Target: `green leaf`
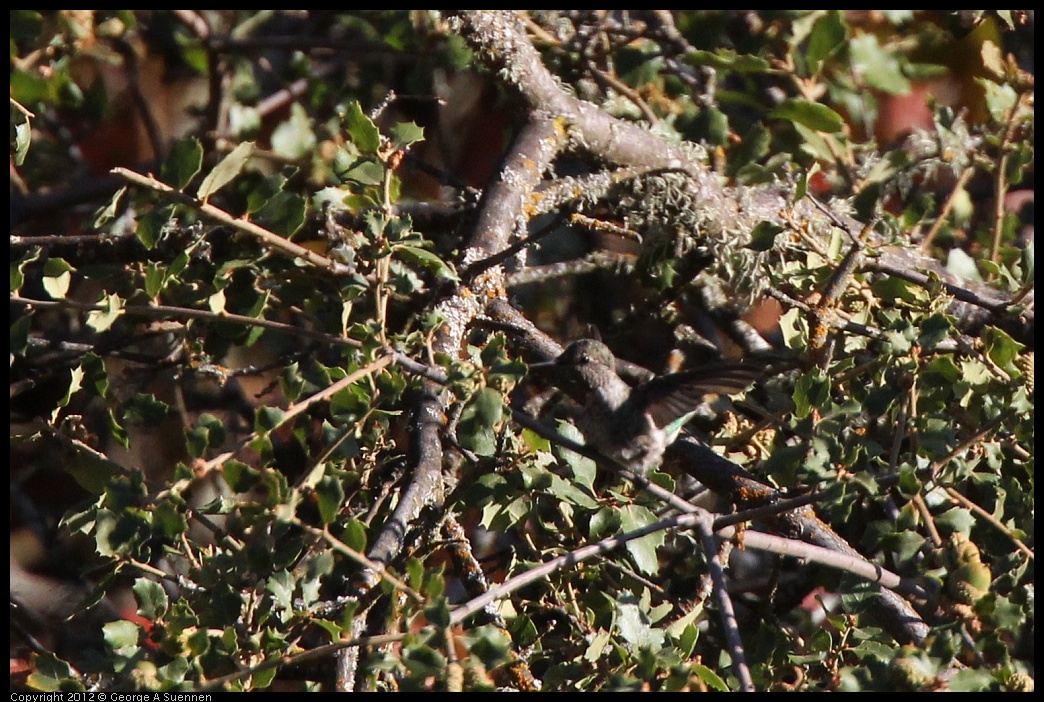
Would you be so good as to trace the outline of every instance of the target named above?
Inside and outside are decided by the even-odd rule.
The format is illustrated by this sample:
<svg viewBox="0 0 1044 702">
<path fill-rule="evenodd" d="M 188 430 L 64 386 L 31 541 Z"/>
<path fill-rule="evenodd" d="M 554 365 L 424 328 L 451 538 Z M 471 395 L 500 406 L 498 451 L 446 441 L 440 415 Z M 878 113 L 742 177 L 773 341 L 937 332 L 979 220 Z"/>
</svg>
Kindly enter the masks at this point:
<svg viewBox="0 0 1044 702">
<path fill-rule="evenodd" d="M 239 175 L 254 152 L 254 142 L 242 142 L 231 152 L 204 178 L 197 192 L 197 198 L 206 201 L 213 194 L 229 183 Z"/>
<path fill-rule="evenodd" d="M 771 142 L 771 132 L 760 123 L 753 126 L 744 136 L 742 142 L 730 150 L 728 169 L 733 174 L 748 165 L 757 161 L 769 153 Z"/>
<path fill-rule="evenodd" d="M 266 434 L 280 425 L 284 418 L 286 413 L 279 407 L 262 407 L 257 413 L 255 419 L 255 431 L 261 434 Z"/>
<path fill-rule="evenodd" d="M 738 72 L 761 73 L 768 72 L 771 67 L 767 61 L 756 56 L 740 54 L 728 49 L 720 49 L 714 52 L 701 50 L 691 51 L 685 55 L 684 60 L 691 65 L 705 65 L 720 70 L 730 70 Z"/>
<path fill-rule="evenodd" d="M 31 143 L 31 138 L 32 130 L 27 117 L 23 120 L 15 125 L 15 165 L 20 166 L 23 164 Z"/>
<path fill-rule="evenodd" d="M 115 192 L 109 199 L 109 204 L 99 209 L 94 216 L 94 225 L 96 229 L 100 229 L 107 225 L 119 214 L 120 208 L 120 201 L 126 191 L 126 185 Z"/>
<path fill-rule="evenodd" d="M 983 278 L 979 272 L 975 259 L 970 256 L 961 248 L 955 247 L 950 249 L 947 255 L 946 269 L 953 274 L 968 280 L 983 282 Z"/>
<path fill-rule="evenodd" d="M 285 610 L 292 610 L 293 604 L 293 594 L 295 585 L 293 576 L 285 570 L 274 572 L 267 580 L 265 589 L 273 595 L 276 605 Z"/>
<path fill-rule="evenodd" d="M 271 198 L 265 204 L 256 214 L 257 218 L 274 232 L 288 238 L 301 228 L 305 221 L 307 210 L 307 201 L 301 196 L 295 193 L 281 191 Z"/>
<path fill-rule="evenodd" d="M 244 493 L 254 488 L 258 483 L 259 474 L 257 470 L 240 461 L 228 460 L 222 466 L 222 475 L 225 481 L 232 490 L 237 493 Z"/>
<path fill-rule="evenodd" d="M 454 269 L 434 253 L 426 249 L 414 246 L 400 244 L 393 247 L 393 251 L 397 253 L 403 258 L 422 266 L 433 273 L 438 279 L 456 282 L 459 278 Z"/>
<path fill-rule="evenodd" d="M 616 624 L 623 639 L 635 646 L 649 649 L 655 653 L 663 647 L 665 632 L 652 626 L 647 614 L 640 605 L 630 597 L 617 603 L 617 613 Z"/>
<path fill-rule="evenodd" d="M 524 443 L 529 450 L 534 453 L 545 453 L 551 451 L 551 442 L 528 429 L 523 429 L 521 436 Z"/>
<path fill-rule="evenodd" d="M 829 143 L 824 137 L 822 132 L 807 127 L 803 124 L 795 121 L 791 123 L 800 138 L 800 150 L 815 160 L 812 168 L 819 166 L 819 162 L 829 162 L 835 158 Z M 796 194 L 792 201 L 797 202 L 800 198 Z M 811 168 L 807 175 L 811 176 L 814 172 Z M 801 197 L 805 196 L 803 191 Z"/>
<path fill-rule="evenodd" d="M 345 175 L 362 157 L 358 148 L 353 142 L 347 142 L 339 147 L 334 154 L 331 164 L 332 171 L 337 178 L 343 179 Z"/>
<path fill-rule="evenodd" d="M 63 259 L 59 258 L 50 258 L 45 263 L 43 269 L 43 278 L 41 283 L 48 295 L 56 299 L 64 299 L 71 285 L 72 273 L 76 269 Z"/>
<path fill-rule="evenodd" d="M 829 399 L 830 382 L 818 368 L 810 372 L 801 375 L 795 385 L 793 397 L 796 406 L 795 415 L 800 418 L 808 417 L 812 410 L 817 408 L 821 409 L 825 407 Z"/>
<path fill-rule="evenodd" d="M 813 176 L 821 170 L 820 164 L 817 160 L 809 169 L 801 174 L 796 185 L 792 201 L 796 203 L 805 197 L 808 191 L 808 185 Z"/>
<path fill-rule="evenodd" d="M 93 451 L 77 448 L 75 455 L 75 460 L 68 461 L 65 467 L 67 472 L 84 490 L 93 495 L 102 495 L 118 468 L 101 455 Z"/>
<path fill-rule="evenodd" d="M 298 160 L 307 157 L 315 147 L 317 141 L 316 136 L 312 129 L 311 122 L 303 106 L 296 102 L 291 105 L 291 115 L 287 120 L 279 124 L 273 131 L 271 138 L 271 145 L 274 152 L 279 155 L 290 160 Z"/>
<path fill-rule="evenodd" d="M 156 427 L 165 419 L 170 408 L 168 404 L 159 400 L 152 394 L 136 394 L 122 406 L 122 421 L 128 424 L 149 427 Z"/>
<path fill-rule="evenodd" d="M 319 190 L 314 193 L 311 200 L 312 209 L 319 211 L 341 211 L 347 209 L 345 199 L 350 196 L 350 192 L 340 187 L 330 186 Z"/>
<path fill-rule="evenodd" d="M 997 83 L 991 80 L 978 78 L 976 80 L 985 92 L 985 102 L 992 118 L 999 122 L 1005 121 L 1009 113 L 1014 107 L 1019 96 L 1010 85 Z"/>
<path fill-rule="evenodd" d="M 922 369 L 920 383 L 926 383 L 928 387 L 939 387 L 952 386 L 962 379 L 963 375 L 962 371 L 954 362 L 952 357 L 948 355 L 935 355 Z"/>
<path fill-rule="evenodd" d="M 112 649 L 118 651 L 130 647 L 136 647 L 139 635 L 139 628 L 134 622 L 123 620 L 118 620 L 105 624 L 102 628 L 105 641 Z"/>
<path fill-rule="evenodd" d="M 39 247 L 32 247 L 18 260 L 11 259 L 9 271 L 10 277 L 10 292 L 18 292 L 21 288 L 25 281 L 25 270 L 28 265 L 40 258 L 41 250 Z"/>
<path fill-rule="evenodd" d="M 151 298 L 155 298 L 161 291 L 166 278 L 165 271 L 165 267 L 162 268 L 153 263 L 149 263 L 146 267 L 145 276 L 145 292 Z"/>
<path fill-rule="evenodd" d="M 690 127 L 686 131 L 686 136 L 697 141 L 704 141 L 716 146 L 726 145 L 730 134 L 729 118 L 724 112 L 714 105 L 710 105 L 700 109 L 691 122 Z"/>
<path fill-rule="evenodd" d="M 905 561 L 915 556 L 920 550 L 926 540 L 925 538 L 912 531 L 904 531 L 893 535 L 883 540 L 882 544 L 887 550 L 895 552 L 900 560 Z"/>
<path fill-rule="evenodd" d="M 338 538 L 347 546 L 359 552 L 363 552 L 366 550 L 368 541 L 366 525 L 356 519 L 350 519 L 345 524 Z M 417 580 L 417 586 L 419 587 L 420 580 Z"/>
<path fill-rule="evenodd" d="M 344 181 L 357 183 L 361 185 L 379 185 L 383 180 L 385 175 L 386 169 L 384 165 L 376 161 L 368 159 L 365 159 L 358 162 L 344 173 L 342 177 Z"/>
<path fill-rule="evenodd" d="M 601 539 L 613 533 L 620 531 L 621 527 L 621 516 L 618 510 L 609 508 L 602 508 L 590 518 L 589 529 L 591 538 L 597 539 Z"/>
<path fill-rule="evenodd" d="M 109 409 L 105 414 L 108 421 L 108 427 L 111 437 L 125 448 L 129 448 L 130 444 L 130 438 L 126 431 L 116 419 L 113 409 Z"/>
<path fill-rule="evenodd" d="M 941 343 L 950 338 L 953 331 L 951 320 L 942 314 L 933 314 L 923 320 L 920 326 L 917 344 L 927 349 L 932 349 Z"/>
<path fill-rule="evenodd" d="M 100 397 L 107 397 L 109 386 L 108 376 L 105 364 L 102 358 L 93 352 L 87 352 L 83 358 L 81 364 L 85 379 L 84 386 L 85 387 Z"/>
<path fill-rule="evenodd" d="M 809 71 L 813 76 L 818 75 L 825 61 L 834 55 L 844 44 L 848 36 L 848 32 L 840 11 L 836 10 L 829 10 L 816 21 L 808 37 L 807 51 L 805 55 Z"/>
<path fill-rule="evenodd" d="M 424 139 L 424 132 L 423 128 L 412 122 L 399 123 L 392 127 L 390 131 L 393 145 L 395 149 L 402 149 L 407 147 Z"/>
<path fill-rule="evenodd" d="M 32 326 L 32 314 L 23 314 L 16 319 L 10 326 L 10 353 L 23 357 L 28 346 L 28 340 L 29 332 Z"/>
<path fill-rule="evenodd" d="M 910 94 L 911 86 L 909 80 L 904 76 L 898 60 L 895 55 L 880 46 L 877 37 L 873 34 L 863 34 L 852 39 L 849 45 L 854 70 L 869 86 L 891 94 L 902 95 Z"/>
<path fill-rule="evenodd" d="M 597 464 L 592 460 L 566 448 L 556 445 L 553 449 L 554 454 L 569 467 L 575 480 L 589 490 L 593 488 Z M 584 444 L 584 438 L 580 431 L 570 423 L 561 419 L 557 424 L 556 430 L 566 437 L 580 444 Z"/>
<path fill-rule="evenodd" d="M 48 652 L 43 652 L 33 656 L 33 665 L 35 669 L 27 678 L 27 684 L 34 690 L 45 692 L 54 692 L 61 689 L 63 693 L 83 690 L 82 684 L 77 687 L 69 686 L 81 673 L 75 673 L 69 664 Z M 64 695 L 57 696 L 53 699 L 67 699 Z"/>
<path fill-rule="evenodd" d="M 144 213 L 139 217 L 136 228 L 136 236 L 146 248 L 152 249 L 160 239 L 173 216 L 174 206 L 157 206 Z"/>
<path fill-rule="evenodd" d="M 549 492 L 561 501 L 579 506 L 580 507 L 591 510 L 597 509 L 598 503 L 591 495 L 581 489 L 577 485 L 558 476 L 552 474 L 550 478 L 551 484 L 549 488 Z"/>
<path fill-rule="evenodd" d="M 748 247 L 756 251 L 768 251 L 773 247 L 776 236 L 784 231 L 784 227 L 774 223 L 766 221 L 762 221 L 757 224 L 751 232 L 751 242 Z"/>
<path fill-rule="evenodd" d="M 287 182 L 288 178 L 282 171 L 266 177 L 246 194 L 246 210 L 250 213 L 256 212 L 262 208 L 274 197 L 283 190 Z M 292 176 L 297 169 L 287 169 Z"/>
<path fill-rule="evenodd" d="M 1013 362 L 1024 346 L 1015 340 L 1005 332 L 995 327 L 988 327 L 983 331 L 982 339 L 985 344 L 987 353 L 993 362 L 1010 374 L 1017 372 Z"/>
<path fill-rule="evenodd" d="M 656 550 L 663 545 L 665 538 L 664 531 L 658 531 L 627 542 L 626 547 L 640 570 L 648 574 L 655 573 L 659 567 L 659 561 Z M 638 505 L 625 505 L 620 509 L 621 527 L 624 532 L 629 532 L 656 522 L 656 516 L 645 507 Z"/>
<path fill-rule="evenodd" d="M 357 101 L 353 101 L 348 104 L 345 112 L 342 116 L 343 125 L 351 141 L 363 152 L 376 153 L 380 147 L 380 133 L 373 121 L 365 114 Z"/>
<path fill-rule="evenodd" d="M 482 456 L 491 456 L 495 454 L 497 446 L 495 428 L 503 421 L 504 401 L 502 394 L 491 388 L 487 387 L 479 390 L 462 412 L 458 427 L 458 438 L 462 446 L 469 449 Z"/>
<path fill-rule="evenodd" d="M 900 300 L 914 304 L 926 304 L 929 298 L 924 288 L 911 282 L 900 280 L 895 276 L 873 281 L 871 286 L 875 295 L 884 300 Z"/>
<path fill-rule="evenodd" d="M 167 610 L 169 603 L 168 597 L 162 586 L 157 582 L 144 578 L 139 578 L 134 581 L 133 589 L 138 605 L 137 614 L 153 622 L 164 616 Z"/>
<path fill-rule="evenodd" d="M 86 324 L 98 333 L 103 332 L 109 329 L 115 321 L 122 313 L 122 300 L 116 295 L 107 295 L 102 302 L 103 309 L 90 311 L 87 316 Z"/>
<path fill-rule="evenodd" d="M 204 413 L 199 416 L 196 422 L 186 433 L 186 447 L 192 457 L 201 457 L 206 449 L 220 446 L 224 443 L 226 432 L 223 424 L 215 415 Z"/>
<path fill-rule="evenodd" d="M 262 127 L 261 115 L 256 107 L 236 103 L 229 106 L 228 115 L 228 130 L 233 139 L 238 139 L 256 136 Z"/>
<path fill-rule="evenodd" d="M 966 668 L 958 671 L 947 678 L 947 690 L 953 692 L 996 692 L 996 683 L 991 672 L 985 669 L 978 669 Z"/>
<path fill-rule="evenodd" d="M 329 475 L 323 477 L 315 487 L 320 518 L 325 526 L 332 523 L 336 518 L 344 502 L 345 495 L 341 480 Z"/>
<path fill-rule="evenodd" d="M 601 629 L 589 638 L 589 643 L 583 655 L 584 660 L 590 662 L 594 662 L 600 659 L 611 646 L 612 639 L 611 632 Z"/>
<path fill-rule="evenodd" d="M 191 137 L 180 140 L 174 144 L 163 163 L 160 173 L 160 180 L 179 190 L 183 190 L 200 171 L 202 166 L 203 150 L 202 146 L 198 139 Z"/>
<path fill-rule="evenodd" d="M 156 505 L 152 512 L 153 525 L 154 533 L 169 540 L 174 540 L 180 537 L 188 528 L 188 524 L 178 505 L 173 500 L 167 500 Z"/>
<path fill-rule="evenodd" d="M 440 597 L 423 609 L 430 624 L 439 627 L 448 627 L 450 618 L 450 611 L 448 603 L 445 598 Z M 432 672 L 440 671 L 443 666 L 441 665 Z M 436 661 L 441 661 L 441 657 L 436 656 Z"/>
<path fill-rule="evenodd" d="M 14 43 L 33 42 L 38 41 L 40 33 L 44 26 L 44 18 L 38 10 L 19 10 L 11 9 L 9 13 L 9 36 L 12 42 L 12 48 L 11 59 L 15 57 Z M 61 662 L 65 675 L 69 675 L 67 663 Z M 28 101 L 19 98 L 23 103 Z"/>
<path fill-rule="evenodd" d="M 795 99 L 790 99 L 785 101 L 773 110 L 768 117 L 772 118 L 793 121 L 820 132 L 835 133 L 840 132 L 844 126 L 844 122 L 841 116 L 830 108 L 819 103 Z"/>
</svg>

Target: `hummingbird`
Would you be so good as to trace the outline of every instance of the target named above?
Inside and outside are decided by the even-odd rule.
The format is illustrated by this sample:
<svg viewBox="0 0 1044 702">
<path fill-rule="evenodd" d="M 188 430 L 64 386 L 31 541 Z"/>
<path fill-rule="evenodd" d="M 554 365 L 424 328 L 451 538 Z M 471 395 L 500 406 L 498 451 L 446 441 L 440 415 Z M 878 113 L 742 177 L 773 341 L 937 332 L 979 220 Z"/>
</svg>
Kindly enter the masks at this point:
<svg viewBox="0 0 1044 702">
<path fill-rule="evenodd" d="M 632 387 L 617 374 L 615 356 L 604 343 L 589 338 L 573 342 L 555 361 L 531 364 L 530 368 L 546 369 L 553 372 L 558 386 L 584 405 L 577 423 L 588 444 L 641 476 L 660 463 L 665 450 L 677 437 L 682 427 L 690 420 L 705 396 L 716 393 L 735 394 L 745 389 L 765 373 L 762 367 L 747 363 L 724 363 L 699 369 L 661 375 Z"/>
</svg>

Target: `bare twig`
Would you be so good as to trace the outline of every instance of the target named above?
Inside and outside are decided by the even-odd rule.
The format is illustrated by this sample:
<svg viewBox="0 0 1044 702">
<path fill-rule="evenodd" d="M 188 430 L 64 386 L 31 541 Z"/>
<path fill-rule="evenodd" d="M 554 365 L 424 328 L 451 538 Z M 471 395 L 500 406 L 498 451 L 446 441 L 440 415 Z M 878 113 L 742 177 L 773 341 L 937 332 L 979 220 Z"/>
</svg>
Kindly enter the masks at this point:
<svg viewBox="0 0 1044 702">
<path fill-rule="evenodd" d="M 619 535 L 605 538 L 595 543 L 586 545 L 561 556 L 555 558 L 509 579 L 480 596 L 473 599 L 453 610 L 450 616 L 451 625 L 459 624 L 491 603 L 508 595 L 559 570 L 610 552 L 633 540 L 661 531 L 694 526 L 701 517 L 707 513 L 695 507 L 696 512 L 678 515 Z"/>
<path fill-rule="evenodd" d="M 272 431 L 294 419 L 315 404 L 329 400 L 332 396 L 363 378 L 373 374 L 395 362 L 395 355 L 385 354 L 365 366 L 288 408 L 283 412 L 277 425 L 269 429 Z M 186 478 L 175 482 L 155 496 L 155 501 L 160 501 L 173 494 L 179 494 L 189 487 L 194 480 L 207 474 L 227 461 L 244 449 L 260 435 L 255 431 L 241 441 L 235 449 L 223 453 L 194 467 L 194 478 L 190 479 Z"/>
<path fill-rule="evenodd" d="M 298 517 L 291 517 L 290 522 L 312 535 L 325 541 L 331 548 L 367 569 L 371 570 L 381 579 L 386 581 L 405 594 L 416 603 L 421 603 L 425 600 L 420 594 L 403 582 L 389 573 L 384 565 L 373 561 L 360 552 L 348 546 L 324 529 L 319 529 L 303 522 Z"/>
<path fill-rule="evenodd" d="M 336 346 L 344 346 L 359 348 L 363 345 L 356 340 L 262 318 L 257 318 L 225 312 L 214 313 L 210 311 L 167 305 L 127 305 L 118 309 L 121 314 L 164 319 L 199 319 L 214 322 L 236 324 L 261 328 L 294 336 L 312 339 Z M 108 309 L 106 305 L 98 303 L 85 303 L 69 299 L 57 300 L 39 300 L 13 295 L 8 300 L 13 304 L 23 304 L 32 308 L 43 309 L 65 308 L 86 311 L 104 311 Z"/>
<path fill-rule="evenodd" d="M 973 168 L 969 166 L 962 171 L 932 225 L 921 242 L 920 247 L 923 253 L 928 253 L 934 239 L 945 223 L 950 212 L 951 211 L 958 196 L 967 184 L 974 172 Z"/>
<path fill-rule="evenodd" d="M 694 526 L 702 547 L 714 587 L 714 591 L 733 668 L 743 691 L 754 691 L 754 685 L 746 659 L 742 640 L 739 633 L 738 624 L 725 579 L 723 567 L 718 554 L 719 544 L 718 539 L 711 529 L 711 517 L 708 513 L 695 514 Z"/>
<path fill-rule="evenodd" d="M 352 272 L 350 267 L 323 256 L 290 241 L 252 222 L 238 218 L 215 206 L 201 201 L 177 190 L 155 179 L 118 166 L 111 172 L 136 185 L 148 188 L 160 193 L 166 198 L 191 207 L 219 222 L 251 236 L 271 248 L 307 262 L 319 268 L 327 270 L 336 275 L 346 275 Z"/>
</svg>

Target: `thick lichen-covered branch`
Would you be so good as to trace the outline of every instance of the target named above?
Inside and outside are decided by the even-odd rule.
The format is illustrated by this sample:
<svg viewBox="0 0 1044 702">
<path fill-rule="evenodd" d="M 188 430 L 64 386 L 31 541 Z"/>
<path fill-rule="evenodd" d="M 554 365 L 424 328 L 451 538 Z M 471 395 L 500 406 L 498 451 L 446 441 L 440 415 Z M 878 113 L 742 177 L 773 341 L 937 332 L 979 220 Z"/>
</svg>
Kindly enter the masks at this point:
<svg viewBox="0 0 1044 702">
<path fill-rule="evenodd" d="M 567 119 L 572 144 L 598 161 L 621 166 L 684 172 L 694 209 L 691 214 L 701 238 L 737 252 L 749 246 L 751 233 L 764 223 L 786 230 L 797 222 L 805 235 L 828 241 L 836 224 L 808 200 L 792 201 L 795 186 L 785 184 L 762 186 L 726 186 L 701 156 L 703 152 L 669 142 L 637 124 L 627 122 L 567 93 L 541 61 L 540 55 L 530 43 L 518 18 L 509 11 L 460 11 L 451 15 L 462 36 L 486 66 L 495 72 L 502 87 L 531 113 Z M 1004 302 L 1008 297 L 976 281 L 958 279 L 936 260 L 915 250 L 890 245 L 875 234 L 868 247 L 881 264 L 916 275 L 925 271 L 950 286 L 951 292 L 966 291 L 965 299 L 950 309 L 963 328 L 977 328 L 987 321 L 1003 325 L 1013 336 L 1024 341 L 1032 340 L 1033 318 L 1032 300 L 1016 310 L 1008 310 Z M 721 283 L 726 292 L 737 291 L 741 301 L 757 299 L 756 291 L 734 287 L 742 283 L 768 279 L 759 268 L 779 262 L 769 252 L 733 265 L 727 272 L 744 271 L 744 281 L 733 279 Z M 851 231 L 859 231 L 863 226 L 843 213 L 838 214 Z M 974 299 L 990 301 L 986 306 L 975 305 Z M 718 265 L 726 265 L 726 257 L 718 256 Z"/>
</svg>

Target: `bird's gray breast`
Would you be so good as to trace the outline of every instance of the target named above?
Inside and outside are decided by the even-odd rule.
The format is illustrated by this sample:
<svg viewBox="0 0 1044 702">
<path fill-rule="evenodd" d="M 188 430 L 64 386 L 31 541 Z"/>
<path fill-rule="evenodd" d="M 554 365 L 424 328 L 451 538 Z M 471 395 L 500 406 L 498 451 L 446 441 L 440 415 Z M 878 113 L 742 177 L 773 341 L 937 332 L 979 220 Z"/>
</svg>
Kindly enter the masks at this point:
<svg viewBox="0 0 1044 702">
<path fill-rule="evenodd" d="M 634 472 L 643 475 L 659 463 L 666 447 L 666 433 L 655 425 L 647 413 L 633 410 L 626 404 L 614 410 L 597 406 L 589 406 L 581 420 L 580 427 L 588 444 L 604 454 L 616 460 Z"/>
</svg>

